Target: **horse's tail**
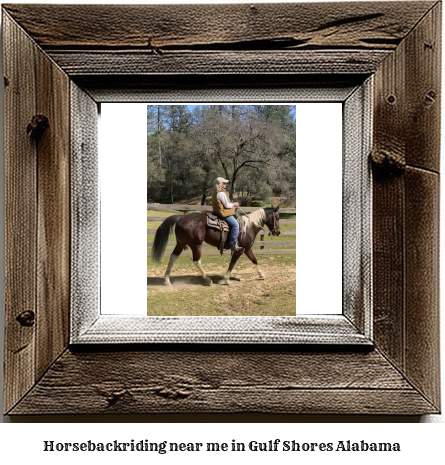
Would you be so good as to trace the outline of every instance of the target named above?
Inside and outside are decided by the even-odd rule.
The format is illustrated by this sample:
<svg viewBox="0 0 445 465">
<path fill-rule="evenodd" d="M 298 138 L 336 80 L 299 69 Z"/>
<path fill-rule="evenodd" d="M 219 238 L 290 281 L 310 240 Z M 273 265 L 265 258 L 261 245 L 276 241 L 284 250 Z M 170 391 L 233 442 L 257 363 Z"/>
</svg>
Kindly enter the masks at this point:
<svg viewBox="0 0 445 465">
<path fill-rule="evenodd" d="M 172 215 L 164 220 L 162 224 L 158 228 L 156 232 L 153 245 L 151 254 L 154 261 L 160 262 L 163 257 L 168 241 L 170 234 L 173 233 L 174 228 L 181 218 L 181 215 Z"/>
</svg>

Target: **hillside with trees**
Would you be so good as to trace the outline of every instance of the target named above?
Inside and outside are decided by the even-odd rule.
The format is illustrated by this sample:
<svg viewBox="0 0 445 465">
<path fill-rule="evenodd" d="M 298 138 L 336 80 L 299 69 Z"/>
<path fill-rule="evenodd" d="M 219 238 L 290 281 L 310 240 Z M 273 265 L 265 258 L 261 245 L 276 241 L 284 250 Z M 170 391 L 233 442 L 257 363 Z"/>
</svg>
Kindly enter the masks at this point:
<svg viewBox="0 0 445 465">
<path fill-rule="evenodd" d="M 151 203 L 176 203 L 193 198 L 199 198 L 202 205 L 212 192 L 218 175 L 230 180 L 228 187 L 231 198 L 236 198 L 243 205 L 255 205 L 255 203 L 270 202 L 271 198 L 279 198 L 282 205 L 295 205 L 295 170 L 296 166 L 295 149 L 295 107 L 288 105 L 196 105 L 192 110 L 186 105 L 148 105 L 147 110 L 147 201 Z"/>
</svg>

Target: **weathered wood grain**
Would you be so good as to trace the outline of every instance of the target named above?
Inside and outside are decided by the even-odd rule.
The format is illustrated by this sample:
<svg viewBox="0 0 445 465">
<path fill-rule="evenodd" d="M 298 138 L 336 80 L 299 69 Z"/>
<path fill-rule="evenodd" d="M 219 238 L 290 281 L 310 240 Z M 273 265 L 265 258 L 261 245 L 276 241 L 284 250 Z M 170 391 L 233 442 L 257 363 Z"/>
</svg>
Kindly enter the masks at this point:
<svg viewBox="0 0 445 465">
<path fill-rule="evenodd" d="M 368 79 L 365 83 L 353 92 L 343 104 L 343 160 L 342 193 L 343 199 L 342 220 L 343 234 L 342 255 L 343 259 L 342 268 L 342 301 L 343 313 L 361 333 L 372 339 L 372 236 L 371 232 L 372 196 L 372 186 L 368 160 L 368 156 L 372 146 L 372 85 L 373 79 Z"/>
<path fill-rule="evenodd" d="M 99 312 L 100 278 L 99 206 L 99 194 L 98 137 L 98 105 L 81 89 L 71 82 L 70 89 L 71 98 L 70 113 L 71 145 L 71 242 L 71 317 L 70 338 L 75 331 L 91 325 Z"/>
<path fill-rule="evenodd" d="M 376 344 L 434 404 L 439 405 L 438 358 L 438 346 L 429 342 L 438 337 L 438 224 L 438 181 L 440 137 L 439 133 L 440 103 L 439 93 L 440 81 L 440 29 L 441 5 L 437 4 L 393 54 L 384 60 L 376 75 L 374 123 L 374 144 L 372 156 L 374 163 L 374 303 L 374 331 Z"/>
<path fill-rule="evenodd" d="M 8 4 L 3 6 L 44 49 L 61 47 L 65 49 L 80 47 L 88 49 L 115 48 L 137 48 L 158 51 L 170 48 L 236 48 L 240 50 L 295 47 L 395 49 L 400 42 L 411 30 L 422 16 L 427 13 L 435 2 L 407 2 L 369 2 L 325 3 L 320 15 L 320 5 L 315 3 L 273 4 L 244 4 L 190 5 L 30 5 Z"/>
<path fill-rule="evenodd" d="M 407 38 L 404 42 L 406 57 L 406 71 L 405 92 L 402 96 L 407 109 L 404 122 L 406 126 L 406 164 L 439 172 L 440 164 L 440 133 L 441 99 L 441 69 L 442 3 L 438 2 L 431 11 L 420 23 Z"/>
<path fill-rule="evenodd" d="M 112 75 L 119 76 L 141 74 L 153 75 L 190 73 L 199 75 L 218 74 L 230 74 L 234 75 L 271 73 L 280 74 L 298 73 L 303 74 L 363 74 L 368 75 L 376 71 L 380 62 L 391 52 L 387 50 L 350 50 L 346 51 L 326 50 L 296 50 L 269 51 L 265 50 L 236 52 L 232 51 L 169 51 L 159 54 L 149 51 L 83 51 L 73 50 L 61 52 L 57 51 L 49 51 L 49 56 L 54 59 L 63 70 L 73 77 L 85 75 L 91 76 Z"/>
<path fill-rule="evenodd" d="M 373 139 L 372 159 L 374 163 L 374 173 L 376 177 L 381 173 L 375 169 L 381 165 L 391 174 L 397 174 L 403 171 L 406 161 L 406 132 L 409 125 L 406 100 L 407 96 L 406 82 L 408 78 L 406 71 L 406 63 L 408 59 L 406 51 L 406 41 L 403 41 L 399 48 L 384 60 L 375 75 L 374 83 L 375 83 Z"/>
<path fill-rule="evenodd" d="M 417 415 L 439 413 L 412 389 L 403 390 L 333 389 L 308 390 L 276 389 L 256 386 L 242 387 L 233 387 L 197 390 L 191 392 L 182 388 L 165 388 L 161 385 L 148 390 L 146 385 L 136 386 L 131 390 L 122 385 L 105 383 L 100 385 L 88 384 L 84 387 L 68 387 L 64 396 L 60 396 L 61 387 L 53 391 L 50 387 L 38 386 L 22 404 L 11 413 L 15 415 L 56 414 L 118 414 L 123 412 L 136 415 L 147 414 L 248 414 L 319 414 L 396 415 Z M 194 400 L 184 401 L 181 399 L 192 395 Z"/>
<path fill-rule="evenodd" d="M 5 180 L 5 356 L 4 410 L 8 410 L 22 398 L 35 382 L 35 360 L 36 268 L 37 244 L 36 232 L 37 210 L 36 183 L 37 163 L 35 142 L 27 135 L 27 127 L 36 111 L 35 69 L 33 65 L 35 54 L 35 47 L 27 35 L 6 15 L 2 15 L 3 42 L 5 46 L 3 58 L 4 74 L 4 101 L 5 109 L 4 132 Z M 16 319 L 22 314 L 21 323 Z"/>
<path fill-rule="evenodd" d="M 206 351 L 175 351 L 129 352 L 121 351 L 101 352 L 100 348 L 96 353 L 65 353 L 19 406 L 11 413 L 18 414 L 47 413 L 166 413 L 318 413 L 373 413 L 400 414 L 434 412 L 434 408 L 408 384 L 400 373 L 396 370 L 377 352 L 336 351 L 304 352 L 239 351 L 231 352 L 218 350 Z"/>
<path fill-rule="evenodd" d="M 440 62 L 441 52 L 441 4 L 438 3 L 391 55 L 385 59 L 376 74 L 376 83 L 375 134 L 374 157 L 386 157 L 391 165 L 397 170 L 403 170 L 405 163 L 439 172 L 439 150 L 441 66 Z"/>
<path fill-rule="evenodd" d="M 38 190 L 37 197 L 38 211 L 37 234 L 38 249 L 37 262 L 37 302 L 36 377 L 40 377 L 52 362 L 67 346 L 69 338 L 70 270 L 70 185 L 69 176 L 70 158 L 69 78 L 38 48 L 35 55 L 36 77 L 36 114 L 47 116 L 48 128 L 35 140 L 37 151 L 37 182 Z"/>
<path fill-rule="evenodd" d="M 6 292 L 8 300 L 6 317 L 9 335 L 7 344 L 12 350 L 11 358 L 18 360 L 17 364 L 8 360 L 6 364 L 14 373 L 7 373 L 5 386 L 16 393 L 5 393 L 5 410 L 9 409 L 36 381 L 68 344 L 69 290 L 69 197 L 68 169 L 69 126 L 68 121 L 69 102 L 67 90 L 69 80 L 9 17 L 4 14 L 4 40 L 9 46 L 5 55 L 5 70 L 7 113 L 5 150 L 7 170 L 6 203 L 10 210 L 6 217 L 6 229 L 11 231 L 7 240 L 7 248 L 12 246 L 13 250 L 7 254 L 9 259 L 17 262 L 7 264 L 7 275 L 11 282 Z M 35 115 L 43 115 L 50 122 L 47 130 L 31 129 L 30 123 Z M 24 312 L 32 312 L 33 318 L 21 324 L 14 317 Z"/>
<path fill-rule="evenodd" d="M 405 292 L 406 306 L 405 329 L 405 369 L 408 379 L 438 407 L 440 407 L 440 374 L 439 345 L 432 342 L 439 340 L 440 323 L 439 318 L 439 174 L 415 168 L 407 168 L 405 175 L 405 204 L 404 213 L 406 226 L 405 231 Z"/>
<path fill-rule="evenodd" d="M 404 201 L 403 178 L 392 178 L 388 179 L 374 179 L 373 186 L 373 323 L 374 342 L 400 369 L 404 369 L 404 330 L 405 318 L 404 279 L 404 222 L 403 213 Z"/>
</svg>

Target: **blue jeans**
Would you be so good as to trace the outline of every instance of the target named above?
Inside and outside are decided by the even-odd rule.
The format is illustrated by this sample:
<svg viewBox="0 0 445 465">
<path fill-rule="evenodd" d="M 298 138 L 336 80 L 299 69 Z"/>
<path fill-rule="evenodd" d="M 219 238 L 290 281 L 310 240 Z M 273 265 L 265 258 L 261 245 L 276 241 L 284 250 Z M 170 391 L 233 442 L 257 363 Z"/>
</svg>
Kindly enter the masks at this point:
<svg viewBox="0 0 445 465">
<path fill-rule="evenodd" d="M 231 247 L 236 246 L 236 242 L 238 237 L 239 231 L 239 225 L 237 220 L 234 215 L 226 217 L 223 219 L 228 223 L 230 230 L 230 245 Z"/>
</svg>

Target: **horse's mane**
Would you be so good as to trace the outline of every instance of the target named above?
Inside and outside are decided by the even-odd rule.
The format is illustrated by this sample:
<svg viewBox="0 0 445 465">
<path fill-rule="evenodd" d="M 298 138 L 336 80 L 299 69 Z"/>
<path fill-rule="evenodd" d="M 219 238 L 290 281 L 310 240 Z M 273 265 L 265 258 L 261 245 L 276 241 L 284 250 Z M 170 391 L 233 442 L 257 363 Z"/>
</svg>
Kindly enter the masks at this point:
<svg viewBox="0 0 445 465">
<path fill-rule="evenodd" d="M 271 208 L 259 208 L 259 209 L 247 215 L 249 222 L 251 222 L 255 225 L 262 227 L 267 216 L 270 211 L 274 209 Z"/>
</svg>

